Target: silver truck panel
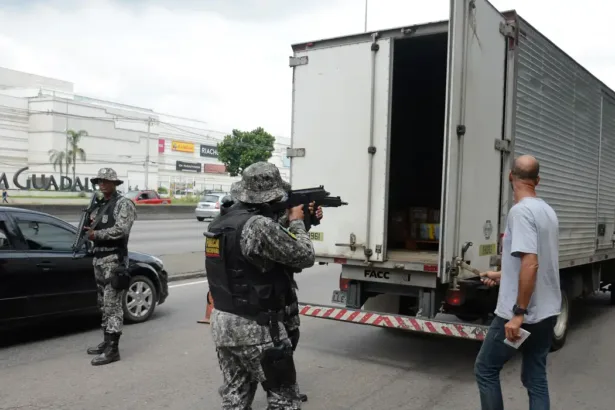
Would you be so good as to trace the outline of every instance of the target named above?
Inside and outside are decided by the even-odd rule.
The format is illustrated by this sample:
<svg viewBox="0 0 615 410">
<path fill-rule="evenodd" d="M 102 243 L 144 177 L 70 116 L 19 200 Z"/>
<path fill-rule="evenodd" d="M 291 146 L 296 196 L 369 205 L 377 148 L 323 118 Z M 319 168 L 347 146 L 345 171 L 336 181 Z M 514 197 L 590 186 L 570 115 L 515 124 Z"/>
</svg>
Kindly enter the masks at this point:
<svg viewBox="0 0 615 410">
<path fill-rule="evenodd" d="M 604 224 L 604 234 L 598 237 L 598 249 L 608 249 L 613 248 L 613 235 L 615 231 L 615 141 L 615 100 L 607 95 L 602 95 L 602 121 L 600 150 L 599 173 L 598 210 L 598 224 Z"/>
<path fill-rule="evenodd" d="M 598 186 L 601 138 L 601 117 L 602 85 L 598 80 L 532 27 L 520 19 L 518 62 L 515 156 L 528 153 L 535 156 L 541 162 L 541 179 L 537 192 L 557 211 L 560 227 L 560 261 L 569 261 L 593 255 L 596 249 L 597 227 Z M 603 201 L 603 211 L 612 223 L 615 216 L 615 209 L 608 210 L 608 204 Z M 602 158 L 605 163 L 613 160 Z"/>
<path fill-rule="evenodd" d="M 442 194 L 440 257 L 440 272 L 443 283 L 450 281 L 450 272 L 446 266 L 455 267 L 455 258 L 462 256 L 461 248 L 467 243 L 472 243 L 463 259 L 479 270 L 488 270 L 491 265 L 491 257 L 496 255 L 497 251 L 501 179 L 500 175 L 502 152 L 495 149 L 495 141 L 503 139 L 506 48 L 506 38 L 500 30 L 506 19 L 486 0 L 452 0 L 449 33 L 449 50 L 445 147 L 443 171 L 445 178 Z"/>
</svg>

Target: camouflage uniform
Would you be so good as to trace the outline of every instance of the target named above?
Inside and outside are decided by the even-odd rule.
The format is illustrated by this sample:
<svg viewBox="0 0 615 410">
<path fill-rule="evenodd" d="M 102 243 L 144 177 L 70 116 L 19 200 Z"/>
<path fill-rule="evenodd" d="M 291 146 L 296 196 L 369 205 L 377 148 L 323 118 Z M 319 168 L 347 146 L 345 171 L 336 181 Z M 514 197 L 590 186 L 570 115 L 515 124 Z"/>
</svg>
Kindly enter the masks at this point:
<svg viewBox="0 0 615 410">
<path fill-rule="evenodd" d="M 250 410 L 258 384 L 266 380 L 260 361 L 262 352 L 273 345 L 269 327 L 260 325 L 254 321 L 231 313 L 217 310 L 214 305 L 211 320 L 212 337 L 215 343 L 224 384 L 220 390 L 222 394 L 222 408 L 226 410 Z M 283 227 L 271 218 L 256 214 L 247 221 L 241 233 L 240 247 L 243 256 L 265 274 L 279 264 L 296 269 L 303 269 L 313 266 L 315 258 L 313 247 L 302 220 L 296 220 L 289 223 L 288 229 Z M 241 181 L 234 183 L 230 192 L 235 201 L 253 204 L 264 203 L 282 199 L 290 187 L 282 180 L 276 167 L 269 163 L 261 162 L 252 165 L 244 170 Z M 268 396 L 268 410 L 285 409 L 292 410 L 301 408 L 296 385 L 270 390 Z M 284 344 L 291 345 L 283 323 L 279 321 L 280 339 Z"/>
<path fill-rule="evenodd" d="M 121 263 L 127 263 L 128 261 L 120 261 L 117 255 L 110 255 L 100 258 L 94 258 L 93 263 L 96 280 L 98 284 L 98 304 L 102 311 L 102 329 L 109 333 L 117 333 L 121 334 L 123 326 L 123 319 L 122 298 L 125 291 L 116 291 L 108 282 L 117 266 Z M 127 198 L 121 197 L 116 203 L 113 212 L 116 221 L 114 226 L 108 229 L 95 231 L 94 243 L 95 243 L 94 253 L 116 250 L 114 248 L 102 247 L 96 246 L 96 240 L 117 239 L 128 236 L 136 217 L 136 212 L 135 207 L 131 200 Z M 100 206 L 92 214 L 91 218 L 95 219 Z M 108 284 L 102 286 L 103 281 Z"/>
<path fill-rule="evenodd" d="M 104 224 L 111 214 L 115 224 L 105 229 L 94 230 L 94 252 L 93 265 L 97 288 L 98 305 L 102 312 L 102 321 L 101 326 L 106 340 L 96 347 L 87 349 L 89 354 L 98 354 L 99 356 L 93 359 L 92 364 L 105 364 L 109 361 L 105 356 L 105 349 L 114 338 L 116 341 L 115 348 L 123 329 L 124 315 L 122 301 L 126 290 L 117 290 L 109 283 L 116 269 L 121 263 L 128 265 L 128 258 L 120 261 L 120 257 L 116 252 L 120 249 L 116 246 L 108 246 L 100 245 L 99 241 L 127 239 L 136 218 L 136 209 L 132 201 L 115 192 L 109 199 L 101 202 L 98 207 L 94 209 L 90 216 L 91 221 L 95 220 L 102 209 L 108 201 L 115 200 L 114 209 L 108 209 L 101 219 Z M 117 186 L 122 183 L 117 177 L 116 172 L 110 168 L 104 168 L 99 171 L 97 178 L 92 179 L 93 184 L 101 180 L 105 180 L 115 182 Z M 119 361 L 119 351 L 116 357 Z"/>
</svg>

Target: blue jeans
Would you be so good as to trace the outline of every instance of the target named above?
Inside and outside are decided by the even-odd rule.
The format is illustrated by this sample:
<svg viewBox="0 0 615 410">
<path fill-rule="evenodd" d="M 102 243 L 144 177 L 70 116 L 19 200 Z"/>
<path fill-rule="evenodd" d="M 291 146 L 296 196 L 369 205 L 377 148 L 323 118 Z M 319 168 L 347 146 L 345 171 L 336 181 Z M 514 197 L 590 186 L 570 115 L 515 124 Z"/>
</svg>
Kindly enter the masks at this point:
<svg viewBox="0 0 615 410">
<path fill-rule="evenodd" d="M 531 334 L 520 347 L 523 356 L 521 380 L 529 395 L 529 410 L 550 410 L 550 403 L 546 370 L 547 356 L 550 350 L 552 339 L 552 331 L 557 317 L 552 317 L 535 324 L 526 324 L 522 327 Z M 482 410 L 504 410 L 500 379 L 500 372 L 506 362 L 514 356 L 517 350 L 507 345 L 503 342 L 505 338 L 505 324 L 509 321 L 496 316 L 491 325 L 475 362 L 475 374 L 479 390 Z"/>
</svg>

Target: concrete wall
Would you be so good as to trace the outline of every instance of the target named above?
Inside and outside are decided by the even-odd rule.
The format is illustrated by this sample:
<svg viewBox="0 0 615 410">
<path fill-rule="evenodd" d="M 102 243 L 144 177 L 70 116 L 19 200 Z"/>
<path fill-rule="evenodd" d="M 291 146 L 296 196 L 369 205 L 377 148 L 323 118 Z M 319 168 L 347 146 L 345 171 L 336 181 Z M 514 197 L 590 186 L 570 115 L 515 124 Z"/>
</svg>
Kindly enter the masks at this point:
<svg viewBox="0 0 615 410">
<path fill-rule="evenodd" d="M 80 146 L 86 153 L 86 162 L 77 161 L 76 174 L 81 177 L 94 177 L 100 167 L 109 166 L 115 169 L 119 177 L 128 184 L 145 186 L 144 173 L 147 151 L 147 116 L 127 111 L 117 110 L 113 112 L 105 108 L 72 100 L 44 96 L 30 99 L 29 144 L 28 161 L 31 172 L 52 174 L 57 172 L 49 162 L 49 150 L 66 150 L 66 130 L 86 130 L 89 134 L 80 141 Z M 149 155 L 152 160 L 157 157 L 157 144 L 157 134 L 150 133 Z M 149 185 L 157 186 L 157 163 L 150 163 Z M 133 119 L 119 119 L 126 116 Z M 70 169 L 69 176 L 73 175 Z"/>
<path fill-rule="evenodd" d="M 22 164 L 27 162 L 28 154 L 28 133 L 29 129 L 28 108 L 28 101 L 24 99 L 0 94 L 0 139 L 2 148 L 0 151 L 0 169 L 4 172 L 12 169 L 11 164 Z"/>
<path fill-rule="evenodd" d="M 73 92 L 73 83 L 48 77 L 41 76 L 0 67 L 0 89 L 7 88 L 33 88 L 40 87 L 71 93 Z"/>
</svg>

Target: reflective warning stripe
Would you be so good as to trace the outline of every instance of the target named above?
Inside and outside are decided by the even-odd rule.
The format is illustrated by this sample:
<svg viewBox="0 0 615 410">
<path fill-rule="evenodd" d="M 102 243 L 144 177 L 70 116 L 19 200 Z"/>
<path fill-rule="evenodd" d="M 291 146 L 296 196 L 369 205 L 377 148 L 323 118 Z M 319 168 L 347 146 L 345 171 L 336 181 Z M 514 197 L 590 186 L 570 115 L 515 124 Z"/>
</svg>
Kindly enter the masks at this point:
<svg viewBox="0 0 615 410">
<path fill-rule="evenodd" d="M 300 315 L 352 323 L 382 327 L 398 328 L 410 331 L 435 334 L 446 336 L 483 341 L 487 333 L 488 326 L 449 322 L 431 319 L 427 320 L 409 316 L 390 314 L 384 314 L 355 309 L 345 308 L 341 308 L 332 306 L 309 304 L 300 304 Z"/>
</svg>

